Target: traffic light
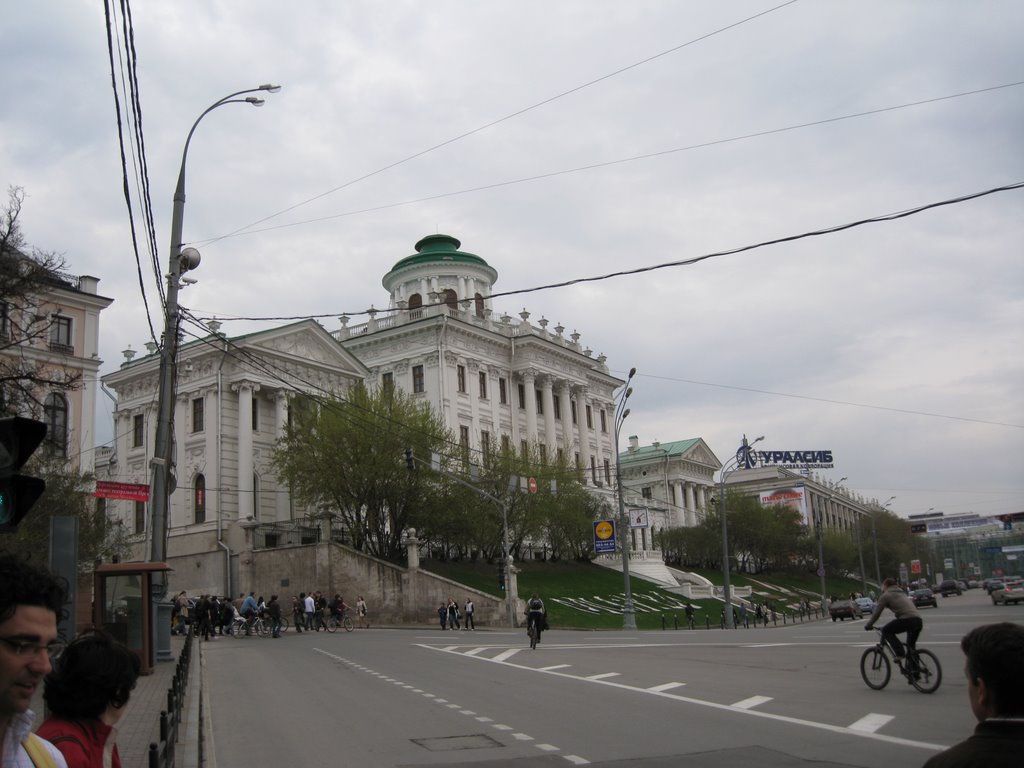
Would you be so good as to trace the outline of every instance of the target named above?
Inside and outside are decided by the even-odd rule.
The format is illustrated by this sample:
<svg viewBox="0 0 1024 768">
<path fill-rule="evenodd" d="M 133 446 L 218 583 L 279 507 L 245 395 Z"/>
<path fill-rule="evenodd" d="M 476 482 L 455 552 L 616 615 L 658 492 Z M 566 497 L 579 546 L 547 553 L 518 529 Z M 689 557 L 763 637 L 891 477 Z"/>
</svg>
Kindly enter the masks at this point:
<svg viewBox="0 0 1024 768">
<path fill-rule="evenodd" d="M 13 532 L 45 490 L 45 483 L 42 479 L 21 475 L 19 471 L 43 440 L 47 429 L 44 423 L 20 417 L 0 418 L 0 532 Z"/>
<path fill-rule="evenodd" d="M 411 448 L 406 448 L 405 453 L 406 465 L 408 470 L 413 471 L 415 470 L 415 465 L 414 461 L 413 452 Z"/>
</svg>

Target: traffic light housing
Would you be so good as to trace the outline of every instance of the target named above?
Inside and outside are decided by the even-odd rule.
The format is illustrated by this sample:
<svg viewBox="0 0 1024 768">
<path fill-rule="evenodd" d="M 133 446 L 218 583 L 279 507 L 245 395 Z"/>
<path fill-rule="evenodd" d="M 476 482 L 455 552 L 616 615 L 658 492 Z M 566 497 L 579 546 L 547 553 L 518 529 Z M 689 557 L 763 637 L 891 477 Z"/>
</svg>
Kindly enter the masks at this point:
<svg viewBox="0 0 1024 768">
<path fill-rule="evenodd" d="M 405 448 L 405 457 L 407 469 L 411 471 L 415 471 L 415 466 L 413 452 L 411 448 Z"/>
<path fill-rule="evenodd" d="M 0 418 L 0 533 L 13 532 L 45 490 L 45 480 L 20 474 L 20 470 L 44 439 L 47 429 L 45 423 L 20 417 Z"/>
</svg>

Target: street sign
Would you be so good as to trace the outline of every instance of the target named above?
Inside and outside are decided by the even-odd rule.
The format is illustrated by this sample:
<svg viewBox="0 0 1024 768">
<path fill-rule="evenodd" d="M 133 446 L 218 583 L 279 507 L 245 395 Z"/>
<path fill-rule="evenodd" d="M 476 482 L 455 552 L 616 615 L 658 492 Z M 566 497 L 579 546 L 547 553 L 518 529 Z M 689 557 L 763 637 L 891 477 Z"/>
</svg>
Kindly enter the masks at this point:
<svg viewBox="0 0 1024 768">
<path fill-rule="evenodd" d="M 149 502 L 150 490 L 149 484 L 138 484 L 104 481 L 97 481 L 93 497 Z"/>
<path fill-rule="evenodd" d="M 608 520 L 601 520 L 594 522 L 594 539 L 595 551 L 597 554 L 610 553 L 614 553 L 616 549 L 614 521 Z"/>
<path fill-rule="evenodd" d="M 824 577 L 826 575 L 826 571 L 824 567 L 819 567 L 817 571 L 817 575 L 820 577 Z"/>
<path fill-rule="evenodd" d="M 528 480 L 528 489 L 531 494 L 536 494 L 538 489 L 536 477 L 530 477 Z"/>
</svg>

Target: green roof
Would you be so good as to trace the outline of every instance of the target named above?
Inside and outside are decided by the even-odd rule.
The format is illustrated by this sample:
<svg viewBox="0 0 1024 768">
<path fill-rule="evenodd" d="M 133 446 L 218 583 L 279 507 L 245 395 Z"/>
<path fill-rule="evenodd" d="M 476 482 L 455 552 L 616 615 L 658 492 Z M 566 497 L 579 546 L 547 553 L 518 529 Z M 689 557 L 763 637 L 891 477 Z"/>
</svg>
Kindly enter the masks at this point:
<svg viewBox="0 0 1024 768">
<path fill-rule="evenodd" d="M 649 460 L 656 458 L 662 458 L 666 456 L 676 456 L 683 455 L 700 442 L 700 437 L 691 439 L 662 443 L 655 447 L 653 445 L 641 446 L 635 451 L 626 451 L 619 454 L 622 462 Z"/>
<path fill-rule="evenodd" d="M 490 269 L 486 261 L 477 255 L 459 250 L 461 243 L 457 238 L 444 234 L 434 234 L 422 238 L 415 246 L 417 253 L 406 257 L 395 264 L 391 272 L 407 267 L 422 264 L 440 262 L 449 262 L 478 265 Z"/>
</svg>

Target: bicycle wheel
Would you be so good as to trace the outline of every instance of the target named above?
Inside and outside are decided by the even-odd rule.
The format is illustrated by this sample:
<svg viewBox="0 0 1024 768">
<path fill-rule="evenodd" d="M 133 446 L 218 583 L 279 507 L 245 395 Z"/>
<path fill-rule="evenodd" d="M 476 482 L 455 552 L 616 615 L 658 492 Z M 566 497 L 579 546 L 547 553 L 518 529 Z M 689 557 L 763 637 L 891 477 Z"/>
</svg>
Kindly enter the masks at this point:
<svg viewBox="0 0 1024 768">
<path fill-rule="evenodd" d="M 283 633 L 287 631 L 290 625 L 289 621 L 286 617 L 282 616 L 281 621 L 280 632 Z"/>
<path fill-rule="evenodd" d="M 327 632 L 334 633 L 338 627 L 338 623 L 337 618 L 332 616 L 324 621 L 324 628 Z"/>
<path fill-rule="evenodd" d="M 537 644 L 537 634 L 534 623 L 530 623 L 528 629 L 528 633 L 530 641 L 530 646 L 531 650 L 535 649 Z"/>
<path fill-rule="evenodd" d="M 860 668 L 862 678 L 869 688 L 876 690 L 882 690 L 888 683 L 891 676 L 891 664 L 888 658 L 878 646 L 866 649 L 861 657 Z"/>
<path fill-rule="evenodd" d="M 933 693 L 940 686 L 942 678 L 941 667 L 937 658 L 931 651 L 923 649 L 917 649 L 918 674 L 910 679 L 914 688 L 923 693 Z"/>
<path fill-rule="evenodd" d="M 343 626 L 347 632 L 352 632 L 354 629 L 354 624 L 351 618 L 345 616 L 343 620 Z"/>
<path fill-rule="evenodd" d="M 262 637 L 268 637 L 271 633 L 271 627 L 269 622 L 259 619 L 254 626 L 254 630 Z"/>
</svg>

